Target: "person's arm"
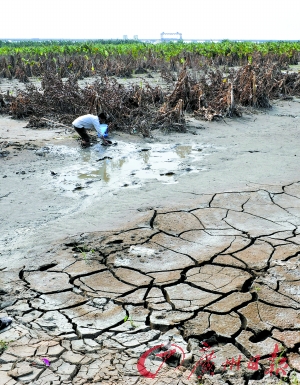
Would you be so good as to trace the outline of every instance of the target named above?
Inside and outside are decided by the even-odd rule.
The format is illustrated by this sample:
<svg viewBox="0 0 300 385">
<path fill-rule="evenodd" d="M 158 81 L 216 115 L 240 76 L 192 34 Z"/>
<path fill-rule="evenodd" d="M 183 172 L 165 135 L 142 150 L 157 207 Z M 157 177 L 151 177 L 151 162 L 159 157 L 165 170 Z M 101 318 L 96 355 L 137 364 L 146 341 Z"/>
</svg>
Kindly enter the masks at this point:
<svg viewBox="0 0 300 385">
<path fill-rule="evenodd" d="M 94 117 L 96 118 L 93 118 L 93 123 L 94 127 L 100 136 L 100 137 L 102 140 L 104 144 L 109 144 L 109 143 L 104 137 L 101 131 L 100 123 L 98 117 Z"/>
</svg>

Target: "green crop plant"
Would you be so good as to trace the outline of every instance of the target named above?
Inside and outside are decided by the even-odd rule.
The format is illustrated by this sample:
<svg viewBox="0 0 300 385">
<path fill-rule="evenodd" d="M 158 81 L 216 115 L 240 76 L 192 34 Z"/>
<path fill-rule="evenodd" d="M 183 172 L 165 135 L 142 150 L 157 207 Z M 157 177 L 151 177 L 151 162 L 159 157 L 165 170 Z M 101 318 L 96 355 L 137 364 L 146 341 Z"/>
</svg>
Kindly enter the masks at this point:
<svg viewBox="0 0 300 385">
<path fill-rule="evenodd" d="M 1 353 L 7 349 L 8 347 L 9 342 L 3 341 L 5 340 L 0 340 L 0 353 Z"/>
<path fill-rule="evenodd" d="M 300 381 L 298 379 L 297 374 L 294 370 L 290 375 L 290 384 L 293 385 L 300 385 Z"/>
<path fill-rule="evenodd" d="M 300 53 L 300 42 L 292 42 L 288 41 L 282 42 L 266 42 L 258 43 L 246 41 L 240 42 L 225 40 L 221 42 L 186 43 L 181 41 L 177 42 L 164 42 L 157 44 L 145 43 L 137 41 L 97 40 L 85 42 L 73 41 L 44 41 L 36 42 L 28 41 L 16 42 L 0 41 L 0 55 L 18 54 L 23 55 L 39 55 L 39 56 L 56 53 L 65 55 L 76 54 L 90 55 L 99 54 L 107 57 L 115 54 L 128 55 L 132 55 L 133 58 L 146 57 L 150 54 L 155 54 L 166 59 L 174 58 L 180 54 L 182 58 L 186 53 L 196 53 L 208 57 L 214 57 L 217 55 L 229 56 L 235 54 L 242 58 L 259 51 L 264 54 L 272 53 L 280 55 L 284 54 L 290 57 L 295 53 Z"/>
<path fill-rule="evenodd" d="M 265 42 L 261 43 L 249 42 L 237 42 L 226 40 L 220 42 L 186 43 L 182 41 L 176 42 L 162 42 L 158 44 L 146 43 L 138 41 L 108 40 L 97 40 L 84 42 L 80 41 L 63 41 L 24 41 L 18 42 L 0 41 L 0 74 L 8 68 L 11 73 L 4 76 L 14 77 L 20 62 L 25 66 L 29 64 L 33 67 L 31 73 L 27 67 L 28 76 L 43 76 L 46 68 L 53 68 L 51 64 L 47 65 L 49 59 L 54 64 L 54 69 L 61 77 L 68 76 L 72 73 L 86 72 L 85 68 L 89 68 L 89 72 L 86 76 L 92 76 L 104 66 L 108 68 L 115 62 L 117 68 L 125 67 L 126 76 L 140 66 L 153 68 L 153 64 L 170 63 L 182 66 L 189 66 L 193 58 L 195 67 L 199 69 L 205 61 L 210 65 L 217 63 L 232 66 L 238 66 L 252 63 L 257 55 L 264 57 L 268 55 L 274 55 L 274 61 L 278 61 L 280 56 L 289 64 L 296 64 L 300 59 L 300 42 Z M 120 76 L 124 75 L 113 70 L 113 74 Z M 12 64 L 10 58 L 14 59 Z M 84 67 L 87 62 L 88 66 Z"/>
<path fill-rule="evenodd" d="M 279 350 L 283 349 L 279 354 L 274 361 L 275 368 L 278 368 L 279 364 L 280 361 L 283 355 L 286 351 L 286 348 L 285 350 L 281 344 L 279 347 Z"/>
<path fill-rule="evenodd" d="M 89 259 L 88 259 L 91 254 L 93 255 L 95 252 L 95 250 L 93 249 L 89 250 L 84 244 L 82 247 L 76 246 L 76 250 L 80 252 L 83 259 L 87 264 L 90 263 Z"/>
<path fill-rule="evenodd" d="M 280 365 L 280 362 L 283 356 L 286 351 L 286 349 L 281 345 L 279 345 L 279 349 L 280 351 L 278 357 L 276 357 L 274 361 L 274 365 L 275 369 L 278 369 Z M 280 376 L 280 380 L 279 384 L 284 384 L 288 383 L 288 378 L 286 377 L 281 377 L 281 373 Z M 296 375 L 296 380 L 298 381 L 297 377 Z M 298 385 L 297 383 L 294 385 Z"/>
<path fill-rule="evenodd" d="M 132 321 L 132 316 L 130 316 L 126 315 L 124 318 L 124 323 L 127 321 L 129 321 L 132 328 L 136 328 L 137 326 L 135 325 L 133 319 Z"/>
</svg>

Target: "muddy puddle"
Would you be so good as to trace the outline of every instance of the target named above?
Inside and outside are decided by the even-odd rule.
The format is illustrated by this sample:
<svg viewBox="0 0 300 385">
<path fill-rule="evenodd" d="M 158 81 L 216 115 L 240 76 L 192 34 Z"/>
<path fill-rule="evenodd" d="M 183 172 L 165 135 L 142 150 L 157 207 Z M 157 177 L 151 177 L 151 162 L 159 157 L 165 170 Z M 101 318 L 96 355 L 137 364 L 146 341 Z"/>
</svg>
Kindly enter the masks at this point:
<svg viewBox="0 0 300 385">
<path fill-rule="evenodd" d="M 111 190 L 122 188 L 138 188 L 150 180 L 159 181 L 163 184 L 178 184 L 181 176 L 188 173 L 198 173 L 206 170 L 205 159 L 211 153 L 220 149 L 209 144 L 188 145 L 155 143 L 140 147 L 130 143 L 118 142 L 116 146 L 105 147 L 98 143 L 88 149 L 72 148 L 65 146 L 50 146 L 43 149 L 47 158 L 61 159 L 61 166 L 59 170 L 53 170 L 52 174 L 53 178 L 51 184 L 56 191 L 73 194 L 84 190 L 84 193 L 90 195 L 99 194 L 100 189 L 107 188 Z M 49 188 L 49 179 L 43 186 Z M 66 162 L 67 157 L 70 161 Z"/>
</svg>

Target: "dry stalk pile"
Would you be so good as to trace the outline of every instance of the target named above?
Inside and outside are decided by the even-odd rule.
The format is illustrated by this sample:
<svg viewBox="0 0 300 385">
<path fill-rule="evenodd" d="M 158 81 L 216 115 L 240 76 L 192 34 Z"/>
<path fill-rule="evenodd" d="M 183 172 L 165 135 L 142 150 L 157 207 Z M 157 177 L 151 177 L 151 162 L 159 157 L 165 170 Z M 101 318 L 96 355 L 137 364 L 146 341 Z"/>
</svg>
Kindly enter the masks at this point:
<svg viewBox="0 0 300 385">
<path fill-rule="evenodd" d="M 171 122 L 175 116 L 179 122 L 183 111 L 185 111 L 207 120 L 242 115 L 238 106 L 251 106 L 261 108 L 269 108 L 271 99 L 300 95 L 300 73 L 282 73 L 279 65 L 275 63 L 268 63 L 263 66 L 257 64 L 253 65 L 248 64 L 237 70 L 231 70 L 226 76 L 218 69 L 213 70 L 208 68 L 204 69 L 195 75 L 191 73 L 185 68 L 180 74 L 172 92 L 165 97 L 165 101 L 159 112 L 158 120 Z M 172 73 L 168 76 L 164 72 L 164 80 L 171 79 Z"/>
<path fill-rule="evenodd" d="M 52 71 L 43 77 L 41 84 L 41 90 L 32 84 L 26 84 L 24 90 L 18 90 L 18 95 L 15 97 L 10 96 L 8 92 L 5 96 L 0 94 L 0 112 L 9 113 L 15 118 L 23 118 L 30 117 L 29 125 L 38 126 L 44 125 L 39 118 L 44 117 L 50 117 L 69 124 L 79 115 L 104 111 L 109 115 L 112 129 L 118 129 L 129 132 L 133 130 L 149 136 L 149 130 L 155 121 L 157 106 L 161 104 L 162 92 L 159 87 L 151 87 L 148 83 L 142 86 L 138 85 L 132 85 L 128 87 L 121 85 L 113 78 L 104 77 L 100 81 L 96 81 L 91 85 L 87 85 L 83 88 L 79 88 L 77 78 L 73 76 L 64 81 Z"/>
<path fill-rule="evenodd" d="M 145 81 L 141 85 L 133 84 L 126 86 L 119 84 L 116 79 L 103 76 L 97 81 L 80 89 L 78 82 L 78 76 L 71 75 L 65 82 L 54 70 L 50 70 L 42 77 L 42 90 L 29 83 L 25 85 L 25 90 L 19 90 L 16 97 L 9 95 L 0 95 L 0 112 L 9 113 L 16 118 L 31 117 L 31 124 L 38 125 L 38 118 L 45 117 L 58 119 L 69 125 L 74 118 L 82 114 L 104 111 L 110 116 L 112 128 L 129 132 L 133 130 L 147 136 L 152 128 L 166 127 L 181 130 L 185 129 L 185 113 L 189 113 L 202 119 L 210 120 L 227 117 L 240 116 L 240 106 L 249 106 L 266 108 L 270 106 L 270 99 L 296 95 L 300 96 L 300 73 L 283 73 L 279 64 L 267 62 L 263 65 L 256 63 L 252 65 L 248 64 L 237 70 L 232 70 L 228 73 L 224 73 L 217 69 L 205 67 L 196 72 L 189 69 L 186 62 L 180 69 L 179 76 L 174 70 L 163 68 L 163 78 L 169 82 L 169 88 L 164 89 L 159 86 L 153 87 Z"/>
</svg>

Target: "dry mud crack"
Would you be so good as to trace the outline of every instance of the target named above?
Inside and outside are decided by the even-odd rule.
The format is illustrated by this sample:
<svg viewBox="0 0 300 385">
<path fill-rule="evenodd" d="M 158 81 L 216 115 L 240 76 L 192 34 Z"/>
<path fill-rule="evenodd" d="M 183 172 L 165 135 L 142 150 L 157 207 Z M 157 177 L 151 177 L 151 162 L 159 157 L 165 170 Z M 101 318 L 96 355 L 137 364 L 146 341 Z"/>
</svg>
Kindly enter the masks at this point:
<svg viewBox="0 0 300 385">
<path fill-rule="evenodd" d="M 292 375 L 300 380 L 300 300 L 300 231 L 300 181 L 281 188 L 277 193 L 262 190 L 203 195 L 203 203 L 189 210 L 167 211 L 152 211 L 148 225 L 142 224 L 118 232 L 90 233 L 70 238 L 50 250 L 45 250 L 46 259 L 38 263 L 33 262 L 21 270 L 7 268 L 0 272 L 1 316 L 11 316 L 14 320 L 12 327 L 0 335 L 2 341 L 7 342 L 7 348 L 0 357 L 0 384 L 11 385 L 19 383 L 35 385 L 74 384 L 197 384 L 201 366 L 197 363 L 203 354 L 203 339 L 209 345 L 212 356 L 214 376 L 206 373 L 202 379 L 203 384 L 280 384 L 279 373 L 292 383 Z M 163 364 L 154 378 L 148 378 L 140 372 L 137 364 L 141 356 L 152 347 L 162 344 L 175 347 L 177 356 Z M 285 351 L 278 364 L 278 376 L 267 374 L 276 345 Z M 144 368 L 155 374 L 163 359 L 151 354 L 146 357 Z M 258 355 L 257 367 L 249 365 Z M 40 358 L 46 358 L 51 362 L 49 367 Z"/>
</svg>

